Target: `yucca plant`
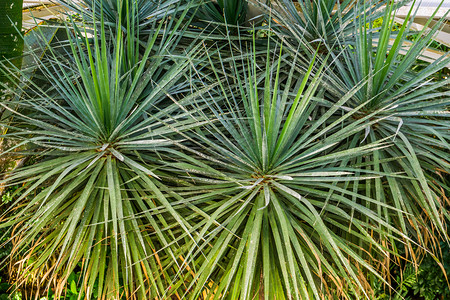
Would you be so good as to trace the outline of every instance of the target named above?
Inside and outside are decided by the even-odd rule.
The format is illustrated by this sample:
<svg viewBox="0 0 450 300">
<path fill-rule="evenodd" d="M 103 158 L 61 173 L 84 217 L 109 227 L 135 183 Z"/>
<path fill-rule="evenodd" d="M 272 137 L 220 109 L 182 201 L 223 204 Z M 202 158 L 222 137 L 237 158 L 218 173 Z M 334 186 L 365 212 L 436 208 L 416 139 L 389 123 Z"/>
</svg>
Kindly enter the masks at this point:
<svg viewBox="0 0 450 300">
<path fill-rule="evenodd" d="M 115 27 L 120 20 L 124 30 L 128 23 L 136 23 L 141 30 L 152 24 L 155 18 L 162 19 L 167 16 L 173 15 L 174 12 L 180 11 L 180 5 L 186 4 L 187 1 L 169 0 L 104 0 L 100 1 L 88 0 L 75 1 L 59 0 L 57 1 L 70 9 L 69 14 L 77 14 L 83 21 L 91 23 L 96 23 L 103 18 L 105 25 Z"/>
<path fill-rule="evenodd" d="M 448 55 L 442 57 L 426 67 L 418 67 L 423 52 L 440 26 L 440 21 L 429 31 L 413 32 L 410 28 L 414 14 L 414 5 L 412 5 L 406 22 L 402 25 L 395 24 L 394 18 L 396 9 L 404 2 L 396 3 L 390 0 L 387 6 L 381 10 L 384 14 L 381 28 L 373 28 L 373 16 L 378 13 L 376 3 L 366 2 L 354 2 L 354 9 L 362 8 L 354 13 L 353 21 L 328 29 L 334 32 L 327 35 L 336 38 L 332 45 L 327 39 L 320 39 L 319 53 L 323 54 L 319 59 L 328 59 L 327 75 L 322 82 L 328 109 L 332 107 L 342 99 L 353 93 L 351 98 L 338 114 L 330 116 L 329 123 L 341 122 L 341 115 L 354 110 L 359 111 L 341 126 L 350 126 L 353 122 L 370 116 L 370 121 L 379 121 L 368 125 L 363 132 L 356 132 L 346 147 L 350 149 L 356 144 L 390 138 L 395 142 L 395 147 L 374 152 L 372 159 L 377 161 L 375 171 L 406 175 L 406 178 L 391 178 L 386 181 L 375 179 L 373 183 L 361 186 L 361 192 L 379 200 L 384 201 L 409 214 L 398 212 L 395 216 L 378 208 L 379 214 L 422 243 L 440 235 L 445 238 L 446 234 L 442 219 L 446 214 L 442 207 L 448 187 L 443 178 L 448 172 L 448 98 L 446 89 L 447 81 L 432 82 L 432 75 L 448 65 Z M 278 27 L 277 32 L 291 53 L 288 61 L 298 54 L 299 50 L 307 56 L 311 56 L 308 46 L 308 34 L 293 34 L 299 27 L 296 23 L 280 22 L 282 26 Z M 356 158 L 349 161 L 347 165 L 358 165 L 364 162 Z M 309 15 L 308 10 L 303 7 L 301 15 Z M 354 94 L 354 87 L 363 84 L 361 88 Z M 339 4 L 337 4 L 337 12 L 334 16 L 339 17 Z M 415 35 L 415 40 L 408 41 L 409 37 Z M 327 47 L 329 51 L 323 52 L 323 47 Z M 432 16 L 425 27 L 431 24 Z M 344 26 L 346 34 L 342 35 Z"/>
<path fill-rule="evenodd" d="M 117 37 L 117 33 L 121 30 L 121 37 L 124 41 L 124 57 L 128 68 L 131 68 L 138 63 L 145 50 L 145 42 L 159 24 L 163 24 L 160 30 L 160 35 L 155 42 L 155 46 L 152 50 L 151 55 L 157 54 L 156 48 L 160 51 L 159 47 L 165 47 L 164 51 L 168 53 L 175 52 L 178 44 L 184 42 L 183 37 L 190 21 L 186 15 L 190 8 L 197 6 L 195 2 L 185 1 L 161 0 L 154 1 L 118 0 L 114 0 L 94 1 L 88 0 L 77 2 L 61 0 L 60 3 L 71 9 L 66 13 L 73 24 L 71 26 L 76 30 L 78 22 L 87 32 L 78 34 L 93 34 L 95 37 L 99 32 L 94 32 L 94 28 L 107 27 L 104 32 L 106 40 L 113 42 Z M 189 39 L 184 46 L 188 48 L 193 39 Z M 164 39 L 173 41 L 165 44 Z"/>
<path fill-rule="evenodd" d="M 440 25 L 439 21 L 429 32 L 422 31 L 417 34 L 414 40 L 405 43 L 412 34 L 410 28 L 412 20 L 405 22 L 392 37 L 394 7 L 392 3 L 386 10 L 383 24 L 378 33 L 369 27 L 364 16 L 354 23 L 355 43 L 342 49 L 335 61 L 335 67 L 328 77 L 332 84 L 328 85 L 330 106 L 335 104 L 339 99 L 352 91 L 354 86 L 364 81 L 363 87 L 355 93 L 343 108 L 341 113 L 358 109 L 352 120 L 345 121 L 342 125 L 346 127 L 355 121 L 368 116 L 377 123 L 366 126 L 364 131 L 356 132 L 351 139 L 358 144 L 370 143 L 382 139 L 390 138 L 394 143 L 393 147 L 373 152 L 373 159 L 377 161 L 374 170 L 389 173 L 405 174 L 408 178 L 391 178 L 386 182 L 376 179 L 374 183 L 364 187 L 365 193 L 377 198 L 385 197 L 389 203 L 407 214 L 399 212 L 396 217 L 379 210 L 379 216 L 396 223 L 405 232 L 412 231 L 418 240 L 424 242 L 436 235 L 435 228 L 445 237 L 446 231 L 442 222 L 442 216 L 449 216 L 443 207 L 445 200 L 445 192 L 450 189 L 443 181 L 443 176 L 449 173 L 449 128 L 449 111 L 450 99 L 446 86 L 449 80 L 434 81 L 431 76 L 449 64 L 450 59 L 447 55 L 420 69 L 417 66 L 421 53 L 425 50 Z M 348 162 L 352 165 L 362 163 L 355 158 Z M 328 121 L 339 120 L 340 116 L 336 115 Z M 407 18 L 414 17 L 413 7 Z"/>
<path fill-rule="evenodd" d="M 374 178 L 386 178 L 385 174 L 345 163 L 353 157 L 362 158 L 376 150 L 391 147 L 384 139 L 365 145 L 355 145 L 350 149 L 344 147 L 348 137 L 365 128 L 368 118 L 357 121 L 350 126 L 342 127 L 341 123 L 327 124 L 328 117 L 337 112 L 339 106 L 323 111 L 319 110 L 321 100 L 315 99 L 322 75 L 310 76 L 314 63 L 302 74 L 296 73 L 295 68 L 282 68 L 281 58 L 285 55 L 282 51 L 273 62 L 270 58 L 272 50 L 268 47 L 265 65 L 259 65 L 255 53 L 231 65 L 229 80 L 216 77 L 221 87 L 212 96 L 196 102 L 186 108 L 196 117 L 212 121 L 186 134 L 190 143 L 183 160 L 173 166 L 188 173 L 185 180 L 192 184 L 178 190 L 206 215 L 195 246 L 190 249 L 189 256 L 193 255 L 196 267 L 191 276 L 182 279 L 189 284 L 185 299 L 318 299 L 330 294 L 348 294 L 345 290 L 337 290 L 346 282 L 350 290 L 364 294 L 361 271 L 366 270 L 378 274 L 371 264 L 387 255 L 385 244 L 389 238 L 398 239 L 405 238 L 403 234 L 377 215 L 377 211 L 365 204 L 373 204 L 394 213 L 394 207 L 358 192 L 356 188 Z M 351 119 L 357 109 L 342 116 L 342 120 Z M 212 67 L 219 69 L 226 64 L 211 61 Z M 373 166 L 375 161 L 365 160 L 366 165 Z M 338 105 L 344 105 L 348 98 L 341 100 Z M 206 105 L 208 109 L 197 109 Z"/>
<path fill-rule="evenodd" d="M 248 0 L 195 0 L 189 12 L 192 19 L 191 28 L 191 35 L 197 36 L 200 35 L 206 40 L 222 40 L 225 42 L 229 41 L 231 35 L 235 39 L 243 38 L 243 36 L 249 29 L 246 25 L 248 9 Z"/>
<path fill-rule="evenodd" d="M 213 27 L 219 24 L 224 25 L 230 25 L 234 27 L 238 25 L 242 25 L 246 19 L 248 5 L 247 0 L 220 0 L 214 1 L 203 1 L 202 5 L 198 8 L 197 17 L 204 22 L 211 22 Z"/>
<path fill-rule="evenodd" d="M 94 285 L 98 286 L 98 298 L 118 299 L 122 297 L 140 299 L 166 298 L 177 293 L 178 286 L 173 285 L 172 277 L 185 267 L 188 259 L 181 253 L 182 245 L 189 245 L 195 230 L 185 218 L 189 214 L 160 179 L 168 183 L 176 181 L 173 176 L 159 169 L 172 159 L 167 154 L 179 140 L 179 133 L 198 125 L 199 120 L 192 118 L 178 107 L 196 94 L 182 98 L 178 93 L 186 84 L 179 81 L 187 65 L 191 63 L 196 51 L 194 46 L 184 49 L 190 58 L 167 52 L 165 45 L 174 43 L 174 35 L 161 30 L 182 30 L 176 26 L 169 29 L 170 20 L 155 21 L 153 32 L 144 43 L 145 50 L 135 65 L 128 64 L 125 43 L 120 29 L 115 34 L 116 38 L 112 41 L 106 39 L 107 28 L 102 19 L 99 29 L 93 28 L 94 38 L 75 34 L 68 28 L 70 49 L 63 57 L 50 49 L 49 60 L 39 64 L 46 85 L 38 85 L 22 71 L 22 82 L 16 86 L 18 98 L 0 104 L 15 115 L 13 121 L 2 125 L 9 129 L 3 138 L 20 141 L 17 147 L 27 145 L 27 151 L 22 155 L 39 155 L 36 164 L 14 171 L 3 183 L 8 185 L 23 184 L 23 193 L 12 205 L 7 219 L 3 218 L 2 227 L 15 225 L 13 257 L 21 259 L 24 271 L 19 276 L 17 285 L 26 283 L 29 278 L 37 278 L 35 285 L 45 292 L 52 284 L 57 298 L 62 295 L 69 275 L 74 270 L 82 271 L 79 299 L 91 299 Z M 77 27 L 75 32 L 86 32 L 90 29 Z M 49 269 L 45 267 L 49 260 L 56 262 Z M 122 27 L 119 18 L 117 28 Z M 143 41 L 135 40 L 138 46 Z"/>
<path fill-rule="evenodd" d="M 383 7 L 390 1 L 332 0 L 327 0 L 323 1 L 315 0 L 301 0 L 297 1 L 287 0 L 274 0 L 268 17 L 273 19 L 279 25 L 274 27 L 274 31 L 288 43 L 291 47 L 308 53 L 313 52 L 320 45 L 320 53 L 327 53 L 330 51 L 334 51 L 336 46 L 343 44 L 347 44 L 353 41 L 355 37 L 353 34 L 354 21 L 365 15 L 366 22 L 371 23 L 383 16 Z M 400 6 L 401 2 L 395 5 Z"/>
</svg>

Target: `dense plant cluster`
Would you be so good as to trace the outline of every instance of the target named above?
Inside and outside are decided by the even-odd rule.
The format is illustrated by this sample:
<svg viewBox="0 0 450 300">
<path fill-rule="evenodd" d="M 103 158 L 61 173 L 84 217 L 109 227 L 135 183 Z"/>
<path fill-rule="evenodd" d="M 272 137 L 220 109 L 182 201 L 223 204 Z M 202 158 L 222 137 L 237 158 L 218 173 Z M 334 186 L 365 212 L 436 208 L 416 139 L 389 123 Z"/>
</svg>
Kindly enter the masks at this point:
<svg viewBox="0 0 450 300">
<path fill-rule="evenodd" d="M 372 299 L 377 292 L 376 286 L 391 286 L 390 263 L 416 259 L 417 248 L 439 261 L 440 240 L 446 240 L 450 136 L 448 79 L 435 77 L 450 63 L 448 55 L 417 69 L 418 60 L 442 22 L 438 22 L 427 30 L 413 32 L 409 21 L 399 25 L 394 22 L 394 12 L 403 2 L 385 1 L 334 0 L 264 1 L 84 0 L 79 3 L 61 0 L 69 10 L 64 21 L 35 28 L 23 60 L 33 62 L 29 68 L 10 68 L 4 74 L 14 86 L 3 85 L 8 97 L 1 101 L 3 139 L 13 143 L 1 156 L 34 157 L 34 161 L 5 174 L 2 185 L 21 187 L 2 215 L 0 228 L 12 228 L 10 261 L 14 262 L 15 283 L 37 295 L 78 299 Z M 408 17 L 415 18 L 413 7 Z"/>
<path fill-rule="evenodd" d="M 371 284 L 374 291 L 373 298 L 378 300 L 391 299 L 423 299 L 427 300 L 442 299 L 446 299 L 450 297 L 450 290 L 448 286 L 447 279 L 450 275 L 450 253 L 448 243 L 441 242 L 441 249 L 443 254 L 441 262 L 436 262 L 432 256 L 426 256 L 416 265 L 412 263 L 406 263 L 403 261 L 399 264 L 393 264 L 390 271 L 392 275 L 391 288 L 387 287 L 381 280 L 372 277 Z"/>
</svg>

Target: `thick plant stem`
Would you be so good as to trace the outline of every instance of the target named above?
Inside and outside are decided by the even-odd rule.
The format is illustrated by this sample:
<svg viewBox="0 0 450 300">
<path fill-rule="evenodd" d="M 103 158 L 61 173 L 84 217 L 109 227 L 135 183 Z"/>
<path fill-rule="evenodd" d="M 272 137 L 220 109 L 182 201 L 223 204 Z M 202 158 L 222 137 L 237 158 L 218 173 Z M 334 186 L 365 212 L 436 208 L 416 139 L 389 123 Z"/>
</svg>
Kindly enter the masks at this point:
<svg viewBox="0 0 450 300">
<path fill-rule="evenodd" d="M 17 58 L 22 54 L 23 48 L 23 40 L 21 36 L 22 24 L 22 12 L 23 0 L 0 0 L 0 60 L 7 59 L 13 59 L 13 64 L 20 67 L 21 59 Z"/>
<path fill-rule="evenodd" d="M 8 97 L 3 90 L 2 86 L 8 84 L 7 77 L 4 75 L 8 73 L 8 67 L 13 65 L 18 68 L 21 68 L 22 60 L 21 56 L 23 51 L 24 43 L 21 32 L 22 28 L 22 14 L 23 0 L 0 0 L 0 68 L 2 68 L 0 71 L 0 101 L 7 101 Z M 13 169 L 22 164 L 20 160 L 13 159 L 2 157 L 0 160 L 0 173 Z M 0 141 L 0 152 L 4 150 L 8 145 L 5 145 L 3 138 Z M 5 119 L 4 112 L 3 106 L 0 110 L 0 117 Z M 0 127 L 1 133 L 3 134 L 6 128 Z M 0 196 L 3 191 L 3 186 L 0 186 Z M 0 178 L 4 178 L 2 174 Z"/>
</svg>

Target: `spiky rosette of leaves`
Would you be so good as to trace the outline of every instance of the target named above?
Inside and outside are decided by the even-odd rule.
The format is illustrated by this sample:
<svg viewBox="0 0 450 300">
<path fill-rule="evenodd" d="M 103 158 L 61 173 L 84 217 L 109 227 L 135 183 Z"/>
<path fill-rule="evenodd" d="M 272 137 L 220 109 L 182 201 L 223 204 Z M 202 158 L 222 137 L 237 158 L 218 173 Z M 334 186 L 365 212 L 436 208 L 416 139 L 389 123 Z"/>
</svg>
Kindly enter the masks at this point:
<svg viewBox="0 0 450 300">
<path fill-rule="evenodd" d="M 320 45 L 320 52 L 327 53 L 335 50 L 337 46 L 350 43 L 354 40 L 353 31 L 353 27 L 354 21 L 364 16 L 366 17 L 366 22 L 370 23 L 383 16 L 383 8 L 389 1 L 334 0 L 317 1 L 319 0 L 300 0 L 295 2 L 288 0 L 276 0 L 273 4 L 268 17 L 274 20 L 278 25 L 273 29 L 279 36 L 294 49 L 302 50 L 307 53 L 314 53 L 316 48 Z"/>
<path fill-rule="evenodd" d="M 198 7 L 194 8 L 194 19 L 193 25 L 203 29 L 208 32 L 216 31 L 220 31 L 225 35 L 230 32 L 238 33 L 238 27 L 243 25 L 246 20 L 248 5 L 247 0 L 229 0 L 207 1 L 200 0 Z"/>
<path fill-rule="evenodd" d="M 101 25 L 98 22 L 103 18 L 106 25 L 115 27 L 119 22 L 123 25 L 123 30 L 128 31 L 127 24 L 135 24 L 138 31 L 144 29 L 153 23 L 155 19 L 161 20 L 168 16 L 173 16 L 183 10 L 188 1 L 170 0 L 103 0 L 99 1 L 89 0 L 74 1 L 59 0 L 57 1 L 69 9 L 68 14 L 77 14 L 79 18 L 88 23 Z"/>
<path fill-rule="evenodd" d="M 434 81 L 431 76 L 449 64 L 450 58 L 448 54 L 421 69 L 416 68 L 417 62 L 440 26 L 440 21 L 428 31 L 423 30 L 410 42 L 412 20 L 405 22 L 392 37 L 394 8 L 390 5 L 385 13 L 383 25 L 377 32 L 365 26 L 366 21 L 363 17 L 353 25 L 356 41 L 352 46 L 345 47 L 334 61 L 336 65 L 325 81 L 329 83 L 325 85 L 329 92 L 329 105 L 334 105 L 342 97 L 352 91 L 354 86 L 363 83 L 361 87 L 341 109 L 341 113 L 357 110 L 353 117 L 344 121 L 341 125 L 345 127 L 362 118 L 370 117 L 364 130 L 357 132 L 350 138 L 355 145 L 389 138 L 394 142 L 392 147 L 377 150 L 372 153 L 375 164 L 366 168 L 372 170 L 405 175 L 397 178 L 391 177 L 385 182 L 375 178 L 374 183 L 362 187 L 365 193 L 378 199 L 386 197 L 387 202 L 399 209 L 396 217 L 380 209 L 379 213 L 386 221 L 394 222 L 405 231 L 410 230 L 422 243 L 436 236 L 434 229 L 438 229 L 439 235 L 446 236 L 446 231 L 441 219 L 448 215 L 443 207 L 446 198 L 445 191 L 450 189 L 442 177 L 449 173 L 450 130 L 449 93 L 445 88 L 449 80 Z M 348 161 L 349 165 L 360 164 L 364 162 L 355 158 Z M 328 122 L 341 120 L 339 114 L 331 117 Z M 412 7 L 407 18 L 415 16 Z M 376 121 L 370 125 L 371 120 Z"/>
<path fill-rule="evenodd" d="M 88 35 L 75 35 L 68 29 L 70 49 L 66 49 L 63 57 L 56 51 L 49 50 L 49 61 L 42 61 L 39 66 L 46 85 L 39 85 L 24 72 L 17 71 L 23 76 L 13 91 L 17 98 L 0 104 L 14 116 L 8 123 L 0 124 L 9 130 L 1 137 L 20 141 L 16 147 L 27 146 L 26 155 L 37 155 L 41 158 L 33 165 L 16 170 L 1 182 L 7 185 L 24 184 L 23 193 L 12 205 L 7 219 L 1 227 L 15 225 L 13 257 L 21 257 L 26 271 L 19 275 L 18 285 L 32 278 L 37 278 L 35 284 L 45 290 L 54 283 L 56 296 L 62 295 L 68 277 L 74 269 L 81 269 L 80 291 L 78 298 L 92 298 L 93 286 L 98 286 L 98 297 L 119 298 L 123 296 L 136 299 L 165 298 L 177 293 L 178 287 L 172 279 L 179 272 L 186 269 L 189 259 L 182 254 L 183 247 L 190 244 L 195 230 L 186 218 L 189 214 L 187 206 L 180 206 L 180 201 L 165 183 L 177 181 L 174 176 L 160 169 L 168 162 L 175 159 L 169 150 L 182 140 L 179 134 L 202 123 L 181 109 L 183 103 L 192 101 L 196 94 L 178 95 L 184 84 L 180 79 L 196 54 L 196 45 L 184 49 L 189 58 L 167 52 L 166 44 L 173 44 L 173 34 L 164 34 L 161 29 L 166 22 L 161 22 L 144 43 L 145 49 L 135 65 L 128 63 L 121 30 L 116 31 L 116 40 L 106 40 L 107 27 L 103 24 L 91 39 Z M 32 274 L 42 274 L 49 259 L 55 262 L 40 278 Z M 86 32 L 89 30 L 78 26 L 74 32 Z"/>
<path fill-rule="evenodd" d="M 198 4 L 192 1 L 154 0 L 147 1 L 123 0 L 111 0 L 93 1 L 89 0 L 77 1 L 73 1 L 59 0 L 63 6 L 68 8 L 66 14 L 73 24 L 71 25 L 76 31 L 78 24 L 86 30 L 86 33 L 96 36 L 103 26 L 106 26 L 108 30 L 104 31 L 105 39 L 112 43 L 117 39 L 117 35 L 120 30 L 121 37 L 124 41 L 124 67 L 129 69 L 139 63 L 140 57 L 144 54 L 147 39 L 151 36 L 159 25 L 163 25 L 158 29 L 161 35 L 157 37 L 156 45 L 152 51 L 152 55 L 158 54 L 158 51 L 177 52 L 176 48 L 180 43 L 184 43 L 183 47 L 189 48 L 193 40 L 195 40 L 199 37 L 195 37 L 188 39 L 183 39 L 186 30 L 191 20 L 186 16 L 190 9 Z M 167 43 L 168 39 L 172 42 Z"/>
<path fill-rule="evenodd" d="M 217 82 L 221 82 L 220 89 L 206 99 L 192 103 L 193 107 L 208 105 L 209 110 L 190 109 L 204 118 L 215 120 L 187 134 L 191 145 L 184 160 L 173 166 L 187 172 L 186 181 L 191 181 L 191 187 L 179 190 L 206 215 L 195 247 L 191 248 L 197 267 L 191 278 L 184 278 L 184 282 L 190 282 L 185 298 L 192 299 L 251 299 L 259 296 L 265 299 L 319 299 L 327 293 L 327 288 L 336 288 L 346 281 L 353 290 L 363 290 L 358 267 L 376 273 L 370 262 L 377 261 L 377 255 L 384 257 L 389 251 L 384 245 L 389 239 L 403 237 L 402 233 L 380 218 L 372 206 L 380 206 L 394 214 L 395 209 L 390 205 L 354 191 L 360 182 L 385 176 L 381 172 L 367 171 L 357 166 L 349 166 L 343 163 L 353 157 L 363 157 L 369 153 L 390 146 L 383 140 L 364 145 L 354 145 L 351 149 L 343 147 L 350 135 L 364 128 L 364 120 L 354 122 L 351 126 L 341 127 L 339 123 L 327 125 L 329 115 L 337 112 L 339 105 L 321 113 L 316 96 L 321 72 L 310 78 L 314 63 L 301 76 L 294 68 L 284 69 L 280 58 L 273 63 L 269 58 L 265 66 L 258 65 L 255 51 L 228 70 L 233 74 L 224 80 L 218 75 Z M 350 119 L 353 113 L 347 113 L 342 119 Z M 342 106 L 349 98 L 339 101 Z M 373 165 L 374 161 L 367 161 L 367 165 Z M 217 69 L 225 64 L 218 63 Z"/>
</svg>

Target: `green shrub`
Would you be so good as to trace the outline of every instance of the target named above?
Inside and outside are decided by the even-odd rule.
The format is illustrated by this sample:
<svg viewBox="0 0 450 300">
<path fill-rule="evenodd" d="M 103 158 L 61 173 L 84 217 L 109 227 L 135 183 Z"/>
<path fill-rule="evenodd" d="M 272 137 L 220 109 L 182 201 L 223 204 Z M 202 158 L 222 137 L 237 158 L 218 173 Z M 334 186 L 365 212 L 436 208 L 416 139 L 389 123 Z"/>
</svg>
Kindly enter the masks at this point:
<svg viewBox="0 0 450 300">
<path fill-rule="evenodd" d="M 445 242 L 441 242 L 442 257 L 439 263 L 429 254 L 424 256 L 416 265 L 410 263 L 392 264 L 390 271 L 393 277 L 391 282 L 393 289 L 391 289 L 380 280 L 372 276 L 370 280 L 374 299 L 416 299 L 418 298 L 426 300 L 447 299 L 450 297 L 450 290 L 447 279 L 450 275 L 450 256 L 449 245 Z"/>
</svg>

